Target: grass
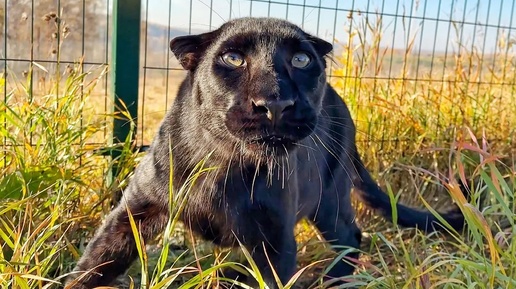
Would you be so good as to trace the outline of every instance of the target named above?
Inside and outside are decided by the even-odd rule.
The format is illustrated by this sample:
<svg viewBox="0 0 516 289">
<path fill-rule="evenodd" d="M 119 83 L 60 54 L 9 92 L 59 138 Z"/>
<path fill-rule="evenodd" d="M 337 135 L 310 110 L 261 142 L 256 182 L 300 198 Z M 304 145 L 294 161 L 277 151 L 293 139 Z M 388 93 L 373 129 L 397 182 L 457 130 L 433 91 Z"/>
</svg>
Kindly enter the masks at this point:
<svg viewBox="0 0 516 289">
<path fill-rule="evenodd" d="M 442 61 L 449 64 L 446 69 L 424 69 L 418 66 L 419 61 L 433 64 L 410 46 L 401 56 L 379 46 L 383 30 L 381 17 L 366 23 L 357 20 L 339 55 L 335 55 L 331 82 L 349 105 L 356 123 L 358 145 L 367 165 L 392 197 L 415 206 L 439 208 L 449 207 L 451 197 L 466 215 L 468 230 L 463 233 L 425 235 L 415 229 L 403 229 L 381 220 L 355 200 L 359 223 L 364 232 L 364 242 L 356 274 L 347 278 L 368 288 L 516 288 L 516 244 L 511 235 L 515 225 L 515 209 L 516 167 L 514 161 L 516 117 L 516 78 L 514 48 L 500 37 L 497 54 L 489 56 L 462 47 L 460 53 Z M 109 129 L 109 123 L 116 115 L 99 115 L 98 106 L 105 101 L 96 94 L 95 88 L 106 72 L 105 66 L 85 71 L 80 62 L 64 73 L 53 72 L 38 63 L 31 68 L 47 74 L 47 84 L 40 90 L 33 89 L 32 72 L 24 81 L 4 74 L 0 79 L 0 89 L 9 88 L 0 104 L 0 231 L 0 288 L 56 288 L 70 270 L 97 226 L 115 202 L 117 189 L 125 184 L 140 156 L 128 141 L 120 147 L 110 146 L 103 136 Z M 246 251 L 239 255 L 198 240 L 183 230 L 176 214 L 172 214 L 164 233 L 150 245 L 140 240 L 137 225 L 133 223 L 134 235 L 139 248 L 140 261 L 131 268 L 128 275 L 134 278 L 119 281 L 127 287 L 158 288 L 196 288 L 212 286 L 228 281 L 217 275 L 217 268 L 232 267 L 247 271 L 263 284 L 260 275 Z M 299 253 L 299 271 L 293 278 L 299 282 L 293 288 L 322 287 L 318 277 L 339 256 L 330 251 L 320 235 L 308 222 L 303 221 L 296 228 Z M 170 193 L 171 212 L 180 212 L 188 193 L 188 185 Z M 149 103 L 145 114 L 148 120 L 158 122 L 164 112 Z M 462 182 L 474 197 L 467 203 L 458 185 Z M 157 98 L 164 93 L 159 85 L 154 85 L 147 96 Z M 390 73 L 390 61 L 396 57 L 400 67 L 396 74 Z M 116 159 L 106 158 L 103 154 L 116 149 L 122 152 Z M 210 169 L 200 163 L 191 180 Z M 366 77 L 387 74 L 389 79 Z M 108 181 L 114 167 L 115 182 Z M 247 268 L 240 264 L 245 258 L 250 262 Z"/>
</svg>

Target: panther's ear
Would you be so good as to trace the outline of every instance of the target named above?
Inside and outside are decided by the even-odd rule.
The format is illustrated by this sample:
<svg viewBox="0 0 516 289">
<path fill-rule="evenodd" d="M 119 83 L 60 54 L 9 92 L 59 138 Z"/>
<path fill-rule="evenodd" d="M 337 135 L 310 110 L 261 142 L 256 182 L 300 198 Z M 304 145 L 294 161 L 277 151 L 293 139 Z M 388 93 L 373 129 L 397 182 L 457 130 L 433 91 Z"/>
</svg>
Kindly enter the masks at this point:
<svg viewBox="0 0 516 289">
<path fill-rule="evenodd" d="M 170 48 L 173 53 L 180 63 L 184 69 L 192 71 L 196 68 L 203 56 L 205 52 L 208 47 L 212 42 L 216 36 L 217 31 L 213 31 L 205 33 L 196 35 L 180 36 L 175 38 L 171 40 L 170 44 Z"/>
<path fill-rule="evenodd" d="M 323 57 L 333 50 L 333 45 L 330 43 L 322 39 L 312 35 L 308 34 L 306 36 L 320 56 Z"/>
</svg>

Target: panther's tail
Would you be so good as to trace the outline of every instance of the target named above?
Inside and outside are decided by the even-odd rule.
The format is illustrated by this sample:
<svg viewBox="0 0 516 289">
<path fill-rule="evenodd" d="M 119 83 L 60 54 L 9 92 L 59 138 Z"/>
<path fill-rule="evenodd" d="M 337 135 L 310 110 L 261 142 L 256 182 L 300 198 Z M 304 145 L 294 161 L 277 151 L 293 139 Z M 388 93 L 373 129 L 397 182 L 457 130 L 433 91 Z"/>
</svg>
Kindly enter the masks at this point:
<svg viewBox="0 0 516 289">
<path fill-rule="evenodd" d="M 379 212 L 383 217 L 392 222 L 392 216 L 393 210 L 389 196 L 378 186 L 362 163 L 357 153 L 355 159 L 355 166 L 359 176 L 354 182 L 355 187 L 358 189 L 358 193 L 360 197 L 365 203 L 369 207 Z M 397 216 L 397 222 L 400 226 L 407 227 L 416 227 L 426 232 L 432 232 L 438 230 L 443 230 L 446 228 L 429 210 L 421 210 L 405 206 L 398 203 L 396 204 Z M 440 216 L 457 231 L 461 231 L 464 227 L 465 219 L 459 208 L 457 207 L 447 212 L 439 212 Z"/>
</svg>

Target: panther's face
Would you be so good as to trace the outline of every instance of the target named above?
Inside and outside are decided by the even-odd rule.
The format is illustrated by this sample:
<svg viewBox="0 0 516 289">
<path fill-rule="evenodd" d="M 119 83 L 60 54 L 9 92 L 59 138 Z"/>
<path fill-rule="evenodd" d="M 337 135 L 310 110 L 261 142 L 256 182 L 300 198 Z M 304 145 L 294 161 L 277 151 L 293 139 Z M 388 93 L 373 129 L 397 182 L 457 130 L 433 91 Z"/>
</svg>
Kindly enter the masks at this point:
<svg viewBox="0 0 516 289">
<path fill-rule="evenodd" d="M 215 139 L 230 141 L 241 146 L 241 151 L 250 156 L 273 155 L 281 155 L 295 148 L 297 143 L 312 134 L 317 124 L 326 85 L 325 64 L 323 57 L 332 50 L 332 45 L 303 31 L 298 27 L 286 21 L 255 18 L 245 18 L 228 22 L 215 31 L 199 35 L 179 37 L 172 40 L 170 47 L 185 69 L 190 70 L 193 76 L 192 91 L 202 127 Z"/>
</svg>

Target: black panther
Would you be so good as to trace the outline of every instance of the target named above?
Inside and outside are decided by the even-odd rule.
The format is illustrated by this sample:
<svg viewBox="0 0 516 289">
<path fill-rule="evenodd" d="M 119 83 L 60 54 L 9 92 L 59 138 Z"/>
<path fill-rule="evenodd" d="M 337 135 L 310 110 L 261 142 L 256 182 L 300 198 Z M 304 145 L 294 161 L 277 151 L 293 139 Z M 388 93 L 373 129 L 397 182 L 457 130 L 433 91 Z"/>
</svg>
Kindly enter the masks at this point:
<svg viewBox="0 0 516 289">
<path fill-rule="evenodd" d="M 68 280 L 69 288 L 88 288 L 110 284 L 116 276 L 123 273 L 138 255 L 128 219 L 127 207 L 139 225 L 142 236 L 147 240 L 163 230 L 169 215 L 168 197 L 170 171 L 173 163 L 173 188 L 181 188 L 197 164 L 208 155 L 205 166 L 216 168 L 201 175 L 193 187 L 180 218 L 190 230 L 219 246 L 234 247 L 240 243 L 250 251 L 268 285 L 277 288 L 269 262 L 285 284 L 296 271 L 296 245 L 293 226 L 302 218 L 308 218 L 332 245 L 360 248 L 361 232 L 354 221 L 355 214 L 350 201 L 350 190 L 355 187 L 363 202 L 389 220 L 393 217 L 390 199 L 374 181 L 362 162 L 355 143 L 355 127 L 346 104 L 327 82 L 325 58 L 333 49 L 331 44 L 306 32 L 287 21 L 268 18 L 241 18 L 226 23 L 212 32 L 174 38 L 170 44 L 171 50 L 188 74 L 182 83 L 172 108 L 164 119 L 150 149 L 136 169 L 134 176 L 125 190 L 122 202 L 112 211 L 87 247 L 75 270 L 93 272 L 75 280 L 80 274 L 75 275 Z M 443 229 L 443 225 L 432 213 L 397 204 L 398 225 L 417 228 L 427 232 Z M 454 229 L 461 230 L 465 222 L 459 209 L 440 214 Z M 351 274 L 355 268 L 343 260 L 330 270 L 327 277 L 339 277 Z M 359 253 L 350 253 L 356 259 Z"/>
</svg>

